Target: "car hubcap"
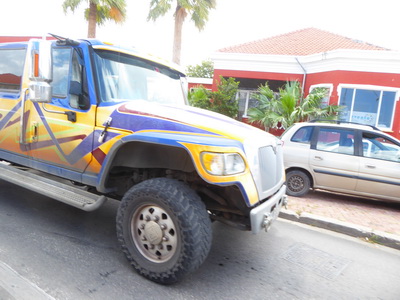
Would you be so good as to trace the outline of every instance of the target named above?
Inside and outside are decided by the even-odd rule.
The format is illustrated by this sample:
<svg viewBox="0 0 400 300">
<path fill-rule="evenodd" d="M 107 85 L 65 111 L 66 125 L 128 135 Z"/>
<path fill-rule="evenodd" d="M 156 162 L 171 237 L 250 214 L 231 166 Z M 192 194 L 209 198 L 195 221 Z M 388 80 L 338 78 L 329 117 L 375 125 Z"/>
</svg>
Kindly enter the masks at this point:
<svg viewBox="0 0 400 300">
<path fill-rule="evenodd" d="M 293 192 L 297 192 L 301 191 L 304 187 L 304 183 L 303 179 L 299 176 L 292 176 L 289 181 L 289 187 Z"/>
<path fill-rule="evenodd" d="M 176 228 L 174 222 L 165 210 L 157 206 L 151 205 L 146 205 L 139 208 L 134 215 L 131 222 L 131 230 L 134 243 L 143 256 L 149 260 L 155 262 L 166 262 L 173 256 L 177 249 L 178 243 L 178 238 Z"/>
</svg>

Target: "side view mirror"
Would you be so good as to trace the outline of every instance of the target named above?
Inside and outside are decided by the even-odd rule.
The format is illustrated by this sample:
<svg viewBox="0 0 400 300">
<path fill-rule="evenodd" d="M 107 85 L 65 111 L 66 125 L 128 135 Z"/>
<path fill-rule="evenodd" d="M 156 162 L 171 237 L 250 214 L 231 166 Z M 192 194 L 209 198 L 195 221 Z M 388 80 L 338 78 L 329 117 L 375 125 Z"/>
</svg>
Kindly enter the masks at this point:
<svg viewBox="0 0 400 300">
<path fill-rule="evenodd" d="M 72 80 L 71 82 L 70 80 L 70 87 L 69 91 L 70 97 L 70 105 L 72 108 L 76 108 L 79 109 L 80 107 L 81 100 L 83 96 L 82 95 L 82 85 L 80 82 Z"/>
<path fill-rule="evenodd" d="M 52 97 L 52 90 L 51 83 L 53 78 L 52 69 L 52 45 L 51 41 L 34 39 L 29 41 L 28 49 L 29 61 L 30 65 L 29 80 L 30 80 L 29 87 L 29 96 L 30 100 L 34 102 L 38 102 L 47 103 L 51 101 Z"/>
<path fill-rule="evenodd" d="M 80 82 L 72 80 L 70 83 L 70 87 L 69 92 L 70 94 L 80 96 L 82 93 L 82 84 Z"/>
</svg>

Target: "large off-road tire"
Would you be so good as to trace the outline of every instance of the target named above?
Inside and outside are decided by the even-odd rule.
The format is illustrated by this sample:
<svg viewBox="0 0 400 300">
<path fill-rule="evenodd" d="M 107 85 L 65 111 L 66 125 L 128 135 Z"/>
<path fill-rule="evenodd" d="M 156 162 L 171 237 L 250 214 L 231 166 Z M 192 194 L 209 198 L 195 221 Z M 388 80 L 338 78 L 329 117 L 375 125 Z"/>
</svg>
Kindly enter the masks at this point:
<svg viewBox="0 0 400 300">
<path fill-rule="evenodd" d="M 294 171 L 290 171 L 286 174 L 287 190 L 287 194 L 290 196 L 300 197 L 303 196 L 308 193 L 311 186 L 311 182 L 309 176 L 305 173 L 301 171 L 297 170 L 292 170 Z"/>
<path fill-rule="evenodd" d="M 205 260 L 210 250 L 212 238 L 211 222 L 205 206 L 198 195 L 184 183 L 175 180 L 164 178 L 155 178 L 143 182 L 131 188 L 122 199 L 117 215 L 117 237 L 128 260 L 139 274 L 155 282 L 163 284 L 171 284 L 181 280 L 184 275 L 197 269 Z"/>
</svg>

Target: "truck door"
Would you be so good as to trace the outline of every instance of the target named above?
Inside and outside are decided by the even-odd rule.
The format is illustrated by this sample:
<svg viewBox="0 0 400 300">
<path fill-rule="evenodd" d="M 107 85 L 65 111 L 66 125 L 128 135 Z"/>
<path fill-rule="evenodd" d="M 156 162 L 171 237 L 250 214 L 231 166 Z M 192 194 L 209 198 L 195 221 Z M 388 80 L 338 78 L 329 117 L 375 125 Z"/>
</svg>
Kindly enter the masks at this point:
<svg viewBox="0 0 400 300">
<path fill-rule="evenodd" d="M 29 148 L 23 147 L 19 142 L 21 122 L 21 103 L 27 93 L 27 88 L 23 85 L 24 65 L 26 54 L 26 44 L 4 44 L 0 46 L 0 155 L 2 159 L 13 160 L 18 163 L 30 155 Z"/>
<path fill-rule="evenodd" d="M 55 169 L 62 174 L 69 171 L 78 176 L 84 171 L 92 158 L 91 154 L 93 141 L 92 137 L 95 121 L 95 106 L 91 107 L 87 91 L 87 77 L 82 50 L 78 47 L 53 45 L 52 51 L 53 61 L 52 100 L 48 103 L 42 103 L 27 101 L 27 109 L 33 112 L 28 121 L 28 138 L 33 159 L 40 164 L 41 169 L 51 168 L 53 175 Z"/>
</svg>

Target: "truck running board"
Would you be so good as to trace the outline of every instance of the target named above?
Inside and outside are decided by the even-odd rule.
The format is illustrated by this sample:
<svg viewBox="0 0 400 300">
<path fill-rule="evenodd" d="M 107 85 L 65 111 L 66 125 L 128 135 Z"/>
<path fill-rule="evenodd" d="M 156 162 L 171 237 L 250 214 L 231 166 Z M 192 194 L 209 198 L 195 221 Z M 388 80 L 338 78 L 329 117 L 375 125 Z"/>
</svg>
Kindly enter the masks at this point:
<svg viewBox="0 0 400 300">
<path fill-rule="evenodd" d="M 41 194 L 70 205 L 85 211 L 92 211 L 100 207 L 108 199 L 103 195 L 96 195 L 81 189 L 55 180 L 31 173 L 3 163 L 0 163 L 0 179 L 4 180 Z"/>
</svg>

